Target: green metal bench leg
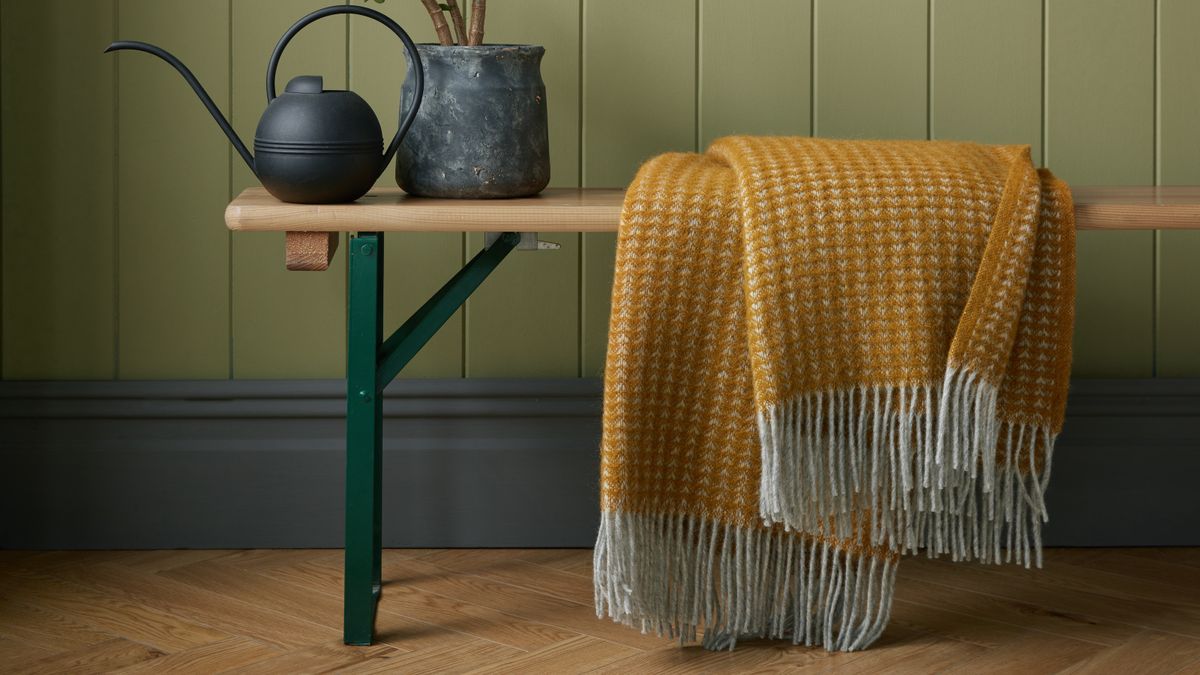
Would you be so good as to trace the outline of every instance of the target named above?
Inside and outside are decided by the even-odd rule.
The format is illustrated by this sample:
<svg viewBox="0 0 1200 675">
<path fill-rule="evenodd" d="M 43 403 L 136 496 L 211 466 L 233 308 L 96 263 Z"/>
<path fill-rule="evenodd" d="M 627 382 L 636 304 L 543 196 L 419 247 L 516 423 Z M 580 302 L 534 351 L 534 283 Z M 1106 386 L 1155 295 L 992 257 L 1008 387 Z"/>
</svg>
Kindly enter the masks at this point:
<svg viewBox="0 0 1200 675">
<path fill-rule="evenodd" d="M 344 599 L 344 643 L 351 645 L 368 645 L 372 643 L 374 622 L 381 586 L 382 390 L 520 241 L 520 235 L 507 232 L 478 254 L 385 341 L 381 339 L 384 262 L 383 233 L 360 233 L 350 241 L 347 359 L 347 452 Z"/>
<path fill-rule="evenodd" d="M 383 233 L 361 233 L 350 242 L 350 264 L 347 358 L 347 441 L 344 606 L 344 643 L 352 645 L 368 645 L 372 642 L 375 613 L 381 586 L 381 486 L 382 430 L 381 386 L 377 379 L 377 360 L 382 334 Z"/>
</svg>

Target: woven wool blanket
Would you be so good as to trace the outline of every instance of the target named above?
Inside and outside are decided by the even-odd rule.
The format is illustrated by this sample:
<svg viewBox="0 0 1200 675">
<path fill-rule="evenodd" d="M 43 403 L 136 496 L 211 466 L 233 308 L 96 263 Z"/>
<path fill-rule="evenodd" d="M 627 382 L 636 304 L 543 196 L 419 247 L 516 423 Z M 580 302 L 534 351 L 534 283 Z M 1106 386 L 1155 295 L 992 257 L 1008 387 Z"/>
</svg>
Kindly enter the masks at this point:
<svg viewBox="0 0 1200 675">
<path fill-rule="evenodd" d="M 597 614 L 648 631 L 694 641 L 700 628 L 708 648 L 732 648 L 740 636 L 783 638 L 832 650 L 856 650 L 870 645 L 885 629 L 899 556 L 920 550 L 956 559 L 1041 565 L 1040 534 L 1052 449 L 1063 420 L 1068 382 L 1074 295 L 1074 223 L 1068 186 L 1032 164 L 1028 147 L 933 141 L 887 142 L 778 137 L 731 137 L 715 141 L 705 154 L 671 153 L 652 159 L 641 168 L 626 195 L 619 232 L 605 377 L 601 473 L 601 526 L 594 550 Z"/>
</svg>

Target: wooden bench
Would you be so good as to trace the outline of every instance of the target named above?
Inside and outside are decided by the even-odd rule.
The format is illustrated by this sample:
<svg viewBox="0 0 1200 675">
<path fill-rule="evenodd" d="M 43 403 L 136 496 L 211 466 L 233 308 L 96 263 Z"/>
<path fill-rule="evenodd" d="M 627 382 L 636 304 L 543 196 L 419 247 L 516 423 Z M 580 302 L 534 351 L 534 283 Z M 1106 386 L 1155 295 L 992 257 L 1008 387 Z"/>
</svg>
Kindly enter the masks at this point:
<svg viewBox="0 0 1200 675">
<path fill-rule="evenodd" d="M 382 410 L 380 393 L 510 251 L 521 242 L 521 232 L 616 232 L 624 193 L 618 189 L 551 189 L 534 198 L 479 201 L 410 198 L 398 189 L 377 189 L 352 204 L 318 205 L 282 204 L 260 188 L 249 188 L 227 206 L 226 224 L 233 231 L 286 231 L 286 265 L 292 270 L 326 270 L 333 259 L 340 231 L 358 233 L 349 242 L 348 338 L 347 343 L 347 439 L 344 639 L 347 644 L 364 645 L 372 642 L 376 604 L 380 595 Z M 383 337 L 382 308 L 384 233 L 405 231 L 502 232 L 385 341 Z M 1200 187 L 1080 187 L 1074 189 L 1077 228 L 1086 230 L 1163 229 L 1200 229 Z"/>
</svg>

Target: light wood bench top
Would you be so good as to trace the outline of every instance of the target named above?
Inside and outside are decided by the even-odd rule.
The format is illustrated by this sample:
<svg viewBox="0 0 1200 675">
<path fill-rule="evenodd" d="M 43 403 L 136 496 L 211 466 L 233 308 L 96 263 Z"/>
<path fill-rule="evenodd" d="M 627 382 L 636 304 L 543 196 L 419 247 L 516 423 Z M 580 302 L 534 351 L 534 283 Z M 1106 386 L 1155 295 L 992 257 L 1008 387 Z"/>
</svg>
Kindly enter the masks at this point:
<svg viewBox="0 0 1200 675">
<path fill-rule="evenodd" d="M 505 200 L 452 200 L 409 197 L 396 187 L 373 190 L 355 203 L 323 205 L 285 204 L 273 198 L 261 187 L 248 188 L 229 204 L 224 215 L 228 228 L 237 231 L 343 232 L 366 231 L 442 231 L 611 232 L 617 229 L 624 191 L 620 189 L 548 189 L 536 197 Z M 1074 187 L 1078 229 L 1181 229 L 1200 228 L 1200 186 L 1179 187 Z"/>
<path fill-rule="evenodd" d="M 245 190 L 227 208 L 225 214 L 226 223 L 231 230 L 267 231 L 382 231 L 448 231 L 459 232 L 482 231 L 567 232 L 616 231 L 624 194 L 622 189 L 547 189 L 537 196 L 528 198 L 489 200 L 459 200 L 410 197 L 398 188 L 384 188 L 373 190 L 354 203 L 323 205 L 286 204 L 274 199 L 261 186 Z"/>
<path fill-rule="evenodd" d="M 271 196 L 262 187 L 248 188 L 229 204 L 224 215 L 228 228 L 237 231 L 286 231 L 285 264 L 289 270 L 327 270 L 337 247 L 336 232 L 442 231 L 459 232 L 616 232 L 624 195 L 623 189 L 569 188 L 548 189 L 536 197 L 504 200 L 453 200 L 410 197 L 397 188 L 375 189 L 354 203 L 310 205 L 282 203 Z M 1200 229 L 1200 186 L 1179 187 L 1073 187 L 1077 229 L 1086 230 Z"/>
</svg>

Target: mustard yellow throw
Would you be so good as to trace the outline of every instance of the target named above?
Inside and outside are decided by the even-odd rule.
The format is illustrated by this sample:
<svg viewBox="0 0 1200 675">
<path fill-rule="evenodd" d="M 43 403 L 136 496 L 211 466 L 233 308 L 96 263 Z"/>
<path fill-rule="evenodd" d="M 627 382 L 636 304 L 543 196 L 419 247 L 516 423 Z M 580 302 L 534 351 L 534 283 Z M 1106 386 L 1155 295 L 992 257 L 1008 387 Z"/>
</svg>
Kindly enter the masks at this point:
<svg viewBox="0 0 1200 675">
<path fill-rule="evenodd" d="M 1069 188 L 1047 171 L 1033 168 L 1028 147 L 930 141 L 842 141 L 789 137 L 731 137 L 716 141 L 705 154 L 668 153 L 645 163 L 627 192 L 620 226 L 606 367 L 601 473 L 601 526 L 594 553 L 597 613 L 634 627 L 694 641 L 701 627 L 708 648 L 732 648 L 739 637 L 772 637 L 839 651 L 869 646 L 885 629 L 899 555 L 920 550 L 956 559 L 1041 565 L 1040 534 L 1052 449 L 1063 419 L 1068 382 L 1074 294 L 1074 224 Z"/>
</svg>

